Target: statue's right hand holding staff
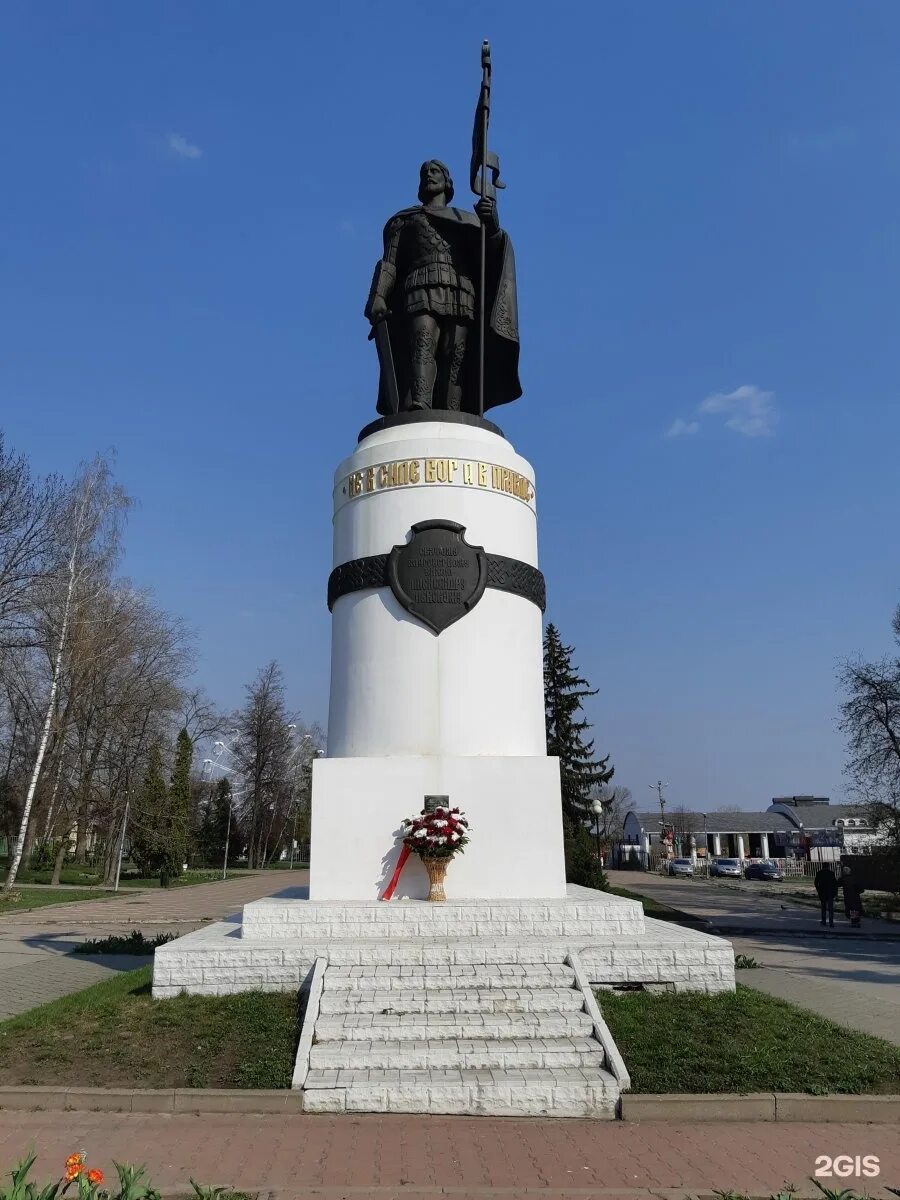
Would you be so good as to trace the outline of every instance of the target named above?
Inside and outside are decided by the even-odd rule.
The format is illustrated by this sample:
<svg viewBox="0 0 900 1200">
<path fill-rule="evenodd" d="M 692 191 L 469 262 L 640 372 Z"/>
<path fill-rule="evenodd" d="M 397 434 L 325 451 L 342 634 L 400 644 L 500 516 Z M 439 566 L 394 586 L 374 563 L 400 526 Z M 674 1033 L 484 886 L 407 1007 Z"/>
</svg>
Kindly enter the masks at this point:
<svg viewBox="0 0 900 1200">
<path fill-rule="evenodd" d="M 386 301 L 383 297 L 375 295 L 367 307 L 366 315 L 370 322 L 373 326 L 384 320 L 388 315 L 388 306 Z"/>
</svg>

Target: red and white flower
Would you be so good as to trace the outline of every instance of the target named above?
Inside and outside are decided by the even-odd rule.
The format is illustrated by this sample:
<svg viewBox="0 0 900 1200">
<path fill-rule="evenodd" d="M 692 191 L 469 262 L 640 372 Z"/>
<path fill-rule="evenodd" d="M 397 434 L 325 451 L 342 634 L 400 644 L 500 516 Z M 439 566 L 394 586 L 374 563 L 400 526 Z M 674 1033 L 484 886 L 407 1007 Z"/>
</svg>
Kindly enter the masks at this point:
<svg viewBox="0 0 900 1200">
<path fill-rule="evenodd" d="M 431 857 L 450 858 L 463 850 L 468 841 L 468 823 L 458 807 L 451 809 L 445 806 L 439 806 L 433 811 L 422 810 L 417 816 L 409 818 L 402 823 L 404 844 L 424 858 Z"/>
</svg>

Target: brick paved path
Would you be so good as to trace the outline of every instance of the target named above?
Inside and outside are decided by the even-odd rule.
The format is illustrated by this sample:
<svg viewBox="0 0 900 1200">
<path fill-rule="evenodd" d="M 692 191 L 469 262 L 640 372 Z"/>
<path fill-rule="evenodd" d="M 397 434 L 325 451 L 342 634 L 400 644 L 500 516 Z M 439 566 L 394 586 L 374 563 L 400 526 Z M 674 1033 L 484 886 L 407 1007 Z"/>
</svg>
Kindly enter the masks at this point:
<svg viewBox="0 0 900 1200">
<path fill-rule="evenodd" d="M 900 1140 L 889 1126 L 722 1123 L 713 1125 L 656 1123 L 638 1125 L 596 1121 L 395 1116 L 255 1116 L 0 1112 L 0 1171 L 4 1172 L 31 1143 L 39 1153 L 37 1178 L 43 1183 L 73 1149 L 85 1149 L 90 1162 L 110 1173 L 113 1161 L 147 1163 L 152 1181 L 165 1192 L 189 1194 L 188 1177 L 250 1191 L 281 1193 L 281 1200 L 308 1198 L 368 1200 L 421 1200 L 537 1196 L 545 1200 L 664 1196 L 674 1200 L 732 1188 L 766 1197 L 788 1180 L 802 1186 L 800 1195 L 817 1195 L 809 1181 L 818 1154 L 877 1155 L 881 1161 L 881 1178 L 857 1183 L 872 1197 L 888 1197 L 885 1186 L 900 1186 Z M 855 1181 L 830 1181 L 839 1190 Z"/>
<path fill-rule="evenodd" d="M 0 1020 L 96 983 L 117 971 L 134 969 L 150 960 L 127 956 L 80 957 L 71 954 L 73 947 L 83 941 L 138 928 L 148 935 L 160 932 L 185 933 L 209 921 L 236 916 L 245 902 L 308 883 L 308 871 L 272 871 L 241 875 L 227 880 L 170 889 L 123 890 L 117 898 L 57 905 L 0 917 Z"/>
</svg>

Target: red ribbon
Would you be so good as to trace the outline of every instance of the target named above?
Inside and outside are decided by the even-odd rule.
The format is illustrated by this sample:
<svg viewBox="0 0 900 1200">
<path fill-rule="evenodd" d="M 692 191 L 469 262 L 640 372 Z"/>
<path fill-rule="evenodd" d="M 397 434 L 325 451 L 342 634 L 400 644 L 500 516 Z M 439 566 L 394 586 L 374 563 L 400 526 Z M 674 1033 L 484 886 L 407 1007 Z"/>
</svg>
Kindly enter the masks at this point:
<svg viewBox="0 0 900 1200">
<path fill-rule="evenodd" d="M 404 842 L 393 875 L 387 887 L 380 898 L 381 900 L 386 901 L 391 899 L 396 889 L 401 872 L 406 861 L 410 854 L 410 849 Z"/>
</svg>

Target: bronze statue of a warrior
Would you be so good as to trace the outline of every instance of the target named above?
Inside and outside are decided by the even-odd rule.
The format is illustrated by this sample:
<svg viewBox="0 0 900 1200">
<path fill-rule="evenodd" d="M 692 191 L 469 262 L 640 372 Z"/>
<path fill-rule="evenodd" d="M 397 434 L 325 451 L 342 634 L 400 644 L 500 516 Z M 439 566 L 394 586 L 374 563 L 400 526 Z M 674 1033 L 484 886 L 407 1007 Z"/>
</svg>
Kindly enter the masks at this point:
<svg viewBox="0 0 900 1200">
<path fill-rule="evenodd" d="M 472 187 L 481 193 L 474 212 L 450 206 L 455 192 L 448 168 L 438 159 L 427 160 L 420 169 L 419 205 L 398 211 L 385 225 L 383 257 L 378 261 L 365 311 L 378 347 L 381 375 L 377 408 L 383 415 L 416 410 L 440 410 L 476 414 L 519 397 L 517 300 L 514 256 L 511 241 L 499 225 L 494 188 L 501 187 L 498 160 L 486 150 L 490 60 L 486 45 L 482 53 L 484 73 L 473 144 Z"/>
</svg>

